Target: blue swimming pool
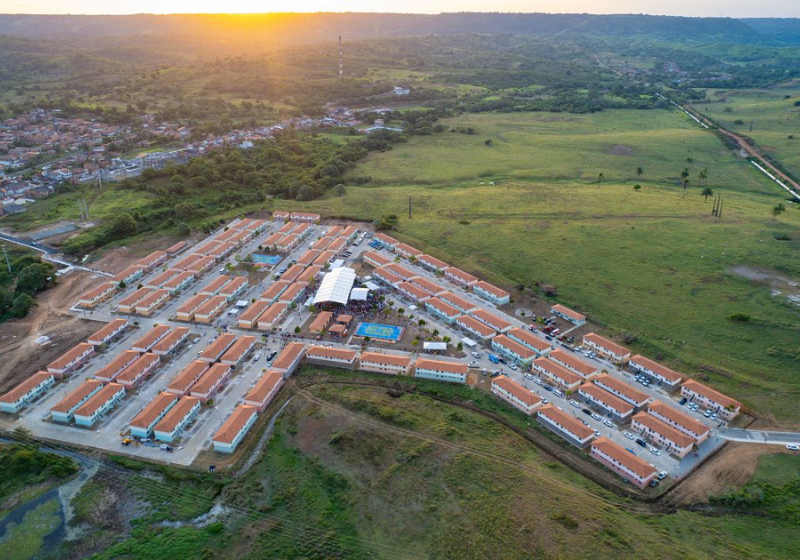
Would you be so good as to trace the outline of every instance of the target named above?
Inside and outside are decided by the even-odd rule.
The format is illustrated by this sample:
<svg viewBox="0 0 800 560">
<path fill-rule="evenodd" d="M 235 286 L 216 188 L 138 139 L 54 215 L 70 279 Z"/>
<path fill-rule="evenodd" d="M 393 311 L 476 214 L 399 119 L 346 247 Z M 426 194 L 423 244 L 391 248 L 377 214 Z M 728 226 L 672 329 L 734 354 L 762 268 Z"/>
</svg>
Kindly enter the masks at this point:
<svg viewBox="0 0 800 560">
<path fill-rule="evenodd" d="M 361 337 L 368 337 L 374 339 L 386 341 L 395 342 L 401 338 L 403 331 L 403 327 L 390 325 L 377 324 L 363 322 L 359 324 L 354 336 Z"/>
<path fill-rule="evenodd" d="M 256 264 L 273 266 L 280 262 L 284 257 L 271 255 L 257 254 L 253 253 L 252 256 L 253 260 Z"/>
</svg>

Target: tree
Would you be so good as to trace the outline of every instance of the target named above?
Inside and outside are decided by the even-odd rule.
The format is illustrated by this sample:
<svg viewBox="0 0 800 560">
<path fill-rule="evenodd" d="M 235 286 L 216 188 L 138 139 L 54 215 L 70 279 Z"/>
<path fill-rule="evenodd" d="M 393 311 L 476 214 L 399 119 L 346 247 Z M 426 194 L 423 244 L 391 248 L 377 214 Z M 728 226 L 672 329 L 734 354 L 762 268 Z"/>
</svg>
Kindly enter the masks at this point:
<svg viewBox="0 0 800 560">
<path fill-rule="evenodd" d="M 708 176 L 708 170 L 704 168 L 698 173 L 698 177 L 701 183 L 702 183 L 707 180 Z"/>
<path fill-rule="evenodd" d="M 685 198 L 685 193 L 688 182 L 689 172 L 688 168 L 684 168 L 680 175 L 683 187 L 683 195 Z"/>
<path fill-rule="evenodd" d="M 21 293 L 14 298 L 11 308 L 11 315 L 17 318 L 21 318 L 25 317 L 31 308 L 37 305 L 35 299 L 31 296 L 25 293 Z"/>
<path fill-rule="evenodd" d="M 774 217 L 777 217 L 785 211 L 785 207 L 783 203 L 779 203 L 772 208 L 772 213 Z"/>
<path fill-rule="evenodd" d="M 493 145 L 493 141 L 492 139 L 488 139 L 483 143 L 488 147 L 494 146 Z"/>
<path fill-rule="evenodd" d="M 702 189 L 701 194 L 703 197 L 704 195 L 704 201 L 707 201 L 708 196 L 713 196 L 713 189 L 707 186 Z"/>
<path fill-rule="evenodd" d="M 340 183 L 334 187 L 334 194 L 338 197 L 342 197 L 346 195 L 347 194 L 345 185 Z"/>
<path fill-rule="evenodd" d="M 294 330 L 295 334 L 300 334 L 301 330 L 301 328 L 300 326 L 296 326 Z"/>
<path fill-rule="evenodd" d="M 302 201 L 308 201 L 312 200 L 316 198 L 316 194 L 313 188 L 307 185 L 302 185 L 299 189 L 295 200 Z"/>
<path fill-rule="evenodd" d="M 137 222 L 129 213 L 123 213 L 116 218 L 112 224 L 111 229 L 111 234 L 116 238 L 122 238 L 135 233 L 137 229 Z"/>
<path fill-rule="evenodd" d="M 43 290 L 48 286 L 52 271 L 51 267 L 45 264 L 39 263 L 33 263 L 24 267 L 19 274 L 17 279 L 16 290 L 18 293 L 31 294 L 35 294 Z"/>
<path fill-rule="evenodd" d="M 637 167 L 636 172 L 637 178 L 639 178 L 643 175 L 644 171 L 643 167 L 639 166 L 641 167 Z"/>
<path fill-rule="evenodd" d="M 600 172 L 598 176 L 598 183 L 601 183 L 604 177 L 604 173 Z"/>
<path fill-rule="evenodd" d="M 633 188 L 637 191 L 641 189 L 641 185 L 637 184 L 635 184 Z"/>
</svg>

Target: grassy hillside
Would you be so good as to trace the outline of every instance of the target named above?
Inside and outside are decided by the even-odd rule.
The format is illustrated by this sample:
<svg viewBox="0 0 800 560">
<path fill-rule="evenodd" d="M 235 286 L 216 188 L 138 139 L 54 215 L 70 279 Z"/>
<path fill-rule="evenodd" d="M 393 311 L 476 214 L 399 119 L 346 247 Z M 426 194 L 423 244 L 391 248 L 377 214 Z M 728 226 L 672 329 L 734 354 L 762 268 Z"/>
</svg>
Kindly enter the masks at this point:
<svg viewBox="0 0 800 560">
<path fill-rule="evenodd" d="M 132 524 L 135 528 L 96 558 L 163 558 L 166 551 L 188 558 L 451 558 L 455 559 L 516 558 L 699 558 L 718 557 L 789 558 L 798 552 L 793 526 L 780 520 L 752 517 L 704 516 L 686 511 L 671 515 L 612 496 L 542 453 L 515 434 L 480 415 L 417 394 L 391 398 L 384 388 L 340 385 L 317 385 L 296 393 L 282 415 L 261 459 L 243 475 L 227 481 L 219 504 L 231 514 L 201 528 L 182 515 L 167 516 L 184 522 L 162 524 L 163 516 L 146 513 Z M 178 495 L 191 495 L 194 489 L 188 477 L 172 481 Z M 318 377 L 319 368 L 307 368 L 299 374 L 300 381 Z M 472 389 L 455 387 L 450 392 L 471 398 Z M 522 425 L 528 419 L 509 410 Z M 348 374 L 326 372 L 343 380 Z M 98 493 L 97 487 L 87 486 L 87 492 Z"/>
<path fill-rule="evenodd" d="M 796 178 L 800 176 L 800 106 L 796 105 L 800 98 L 800 82 L 794 81 L 768 89 L 746 90 L 710 90 L 708 96 L 714 103 L 695 104 L 696 108 L 730 130 L 748 136 L 756 141 L 766 154 L 780 164 Z"/>
<path fill-rule="evenodd" d="M 473 136 L 455 133 L 416 138 L 387 152 L 371 155 L 354 172 L 374 179 L 370 187 L 349 187 L 347 196 L 308 203 L 280 203 L 288 208 L 310 207 L 327 215 L 372 219 L 391 212 L 400 215 L 399 238 L 512 288 L 521 285 L 527 289 L 516 297 L 535 295 L 537 282 L 557 286 L 560 300 L 582 310 L 612 333 L 627 332 L 638 337 L 632 348 L 707 380 L 761 412 L 774 414 L 783 421 L 800 420 L 791 392 L 798 391 L 796 372 L 800 358 L 798 308 L 783 297 L 772 297 L 770 287 L 731 274 L 732 267 L 741 264 L 780 271 L 797 279 L 800 275 L 798 260 L 800 214 L 792 207 L 776 220 L 770 208 L 783 198 L 745 162 L 727 152 L 713 136 L 689 125 L 678 115 L 666 112 L 611 111 L 588 116 L 516 115 L 468 115 L 445 124 L 453 128 L 474 124 L 480 132 Z M 700 186 L 691 184 L 684 199 L 676 172 L 688 165 L 695 180 L 698 167 L 708 168 L 708 184 L 726 198 L 723 219 L 710 217 L 712 203 L 703 199 Z M 642 156 L 620 156 L 609 153 L 614 145 L 625 145 Z M 750 315 L 751 321 L 741 324 L 728 319 L 734 312 Z M 406 219 L 409 195 L 414 202 L 413 220 Z M 646 169 L 641 179 L 634 179 L 639 164 Z M 483 139 L 494 137 L 494 147 L 486 147 Z M 602 184 L 596 181 L 599 172 L 606 174 Z M 695 163 L 686 164 L 688 153 Z"/>
</svg>

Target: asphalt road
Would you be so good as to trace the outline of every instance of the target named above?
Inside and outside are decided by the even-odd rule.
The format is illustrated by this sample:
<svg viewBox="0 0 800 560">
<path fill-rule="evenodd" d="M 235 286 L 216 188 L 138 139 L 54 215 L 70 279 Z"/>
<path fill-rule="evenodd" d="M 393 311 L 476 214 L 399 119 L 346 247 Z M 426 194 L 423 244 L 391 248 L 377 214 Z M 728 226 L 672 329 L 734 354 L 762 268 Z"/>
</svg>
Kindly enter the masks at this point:
<svg viewBox="0 0 800 560">
<path fill-rule="evenodd" d="M 719 431 L 719 436 L 724 439 L 730 441 L 753 443 L 782 445 L 783 444 L 796 444 L 800 445 L 800 433 L 738 429 L 732 429 L 723 429 Z"/>
</svg>

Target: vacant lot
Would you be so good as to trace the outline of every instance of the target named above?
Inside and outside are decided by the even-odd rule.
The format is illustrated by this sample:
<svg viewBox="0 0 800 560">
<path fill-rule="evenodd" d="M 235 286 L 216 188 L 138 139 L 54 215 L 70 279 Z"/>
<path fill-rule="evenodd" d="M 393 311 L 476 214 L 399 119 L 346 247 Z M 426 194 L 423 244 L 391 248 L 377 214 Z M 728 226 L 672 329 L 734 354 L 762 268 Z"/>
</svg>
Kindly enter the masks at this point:
<svg viewBox="0 0 800 560">
<path fill-rule="evenodd" d="M 375 185 L 418 184 L 447 185 L 478 180 L 545 180 L 552 184 L 596 183 L 603 172 L 603 181 L 679 185 L 681 170 L 689 168 L 691 185 L 701 185 L 698 175 L 701 169 L 708 169 L 708 179 L 702 183 L 712 187 L 735 186 L 739 191 L 773 192 L 768 183 L 761 180 L 747 162 L 728 153 L 714 136 L 703 132 L 687 117 L 664 110 L 641 111 L 617 110 L 588 115 L 537 113 L 491 113 L 469 114 L 441 121 L 448 132 L 413 139 L 406 144 L 397 145 L 389 152 L 371 155 L 359 165 L 353 175 L 370 177 Z M 452 131 L 474 129 L 474 134 Z M 637 174 L 637 167 L 644 168 L 640 178 Z"/>
<path fill-rule="evenodd" d="M 731 267 L 742 264 L 773 269 L 800 281 L 800 214 L 793 206 L 775 220 L 770 208 L 782 199 L 779 190 L 753 172 L 748 164 L 727 152 L 712 135 L 684 123 L 682 116 L 664 111 L 616 111 L 592 116 L 504 115 L 470 115 L 448 122 L 448 128 L 497 121 L 516 129 L 506 148 L 497 138 L 492 148 L 483 145 L 484 131 L 474 136 L 452 133 L 417 138 L 391 151 L 370 156 L 354 173 L 371 176 L 381 184 L 348 188 L 348 195 L 305 204 L 281 202 L 282 207 L 316 209 L 327 215 L 372 219 L 391 213 L 401 216 L 398 231 L 393 234 L 435 255 L 509 287 L 523 286 L 526 294 L 536 294 L 539 282 L 557 287 L 559 300 L 582 310 L 612 334 L 625 332 L 637 337 L 632 348 L 707 381 L 737 397 L 761 413 L 772 413 L 780 422 L 800 422 L 800 412 L 789 392 L 798 391 L 800 310 L 783 295 L 773 295 L 769 285 L 730 274 Z M 524 180 L 510 178 L 526 150 L 534 157 L 538 121 L 542 127 L 566 127 L 572 140 L 542 160 L 540 173 L 551 180 Z M 690 146 L 694 160 L 708 167 L 709 185 L 725 199 L 722 219 L 710 216 L 712 206 L 691 183 L 685 197 L 669 173 L 686 165 L 680 161 Z M 477 177 L 496 153 L 496 146 L 517 153 L 502 162 L 510 171 L 493 186 Z M 624 128 L 602 143 L 590 133 L 601 124 Z M 606 179 L 634 175 L 638 164 L 646 169 L 637 192 L 629 182 Z M 643 158 L 610 154 L 613 145 L 629 145 L 635 154 L 646 148 Z M 414 176 L 437 176 L 430 184 L 407 184 Z M 598 169 L 606 169 L 603 183 L 588 182 Z M 585 173 L 566 179 L 584 159 Z M 463 144 L 473 143 L 472 169 Z M 751 320 L 737 323 L 729 318 L 740 312 Z M 541 137 L 542 150 L 555 150 L 549 139 Z M 412 197 L 413 219 L 407 219 L 408 197 Z M 577 126 L 584 126 L 590 134 L 579 135 Z M 656 124 L 667 126 L 665 132 L 650 128 Z"/>
<path fill-rule="evenodd" d="M 794 104 L 800 100 L 800 82 L 794 81 L 768 89 L 746 90 L 709 90 L 708 97 L 713 103 L 695 104 L 696 108 L 732 131 L 746 135 L 754 139 L 765 153 L 777 161 L 796 177 L 800 176 L 800 106 Z"/>
</svg>

